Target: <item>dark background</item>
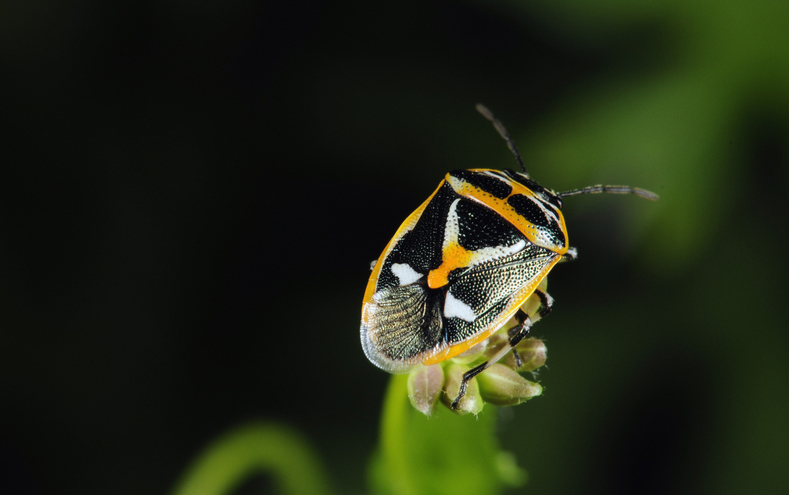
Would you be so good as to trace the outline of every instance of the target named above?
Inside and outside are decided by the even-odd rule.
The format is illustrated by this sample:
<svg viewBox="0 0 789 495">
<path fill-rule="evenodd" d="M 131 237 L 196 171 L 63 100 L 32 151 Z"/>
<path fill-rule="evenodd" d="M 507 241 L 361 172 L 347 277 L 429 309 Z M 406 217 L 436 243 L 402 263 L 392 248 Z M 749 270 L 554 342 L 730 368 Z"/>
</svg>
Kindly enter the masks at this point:
<svg viewBox="0 0 789 495">
<path fill-rule="evenodd" d="M 380 403 L 388 377 L 367 362 L 358 343 L 359 310 L 371 260 L 377 257 L 402 220 L 427 197 L 450 168 L 515 167 L 510 151 L 473 106 L 484 101 L 509 127 L 534 179 L 561 191 L 598 183 L 628 183 L 660 193 L 658 204 L 628 197 L 590 196 L 567 199 L 565 210 L 571 242 L 580 249 L 579 261 L 556 268 L 550 283 L 556 311 L 534 329 L 551 351 L 542 397 L 505 412 L 500 440 L 530 472 L 529 493 L 778 493 L 789 488 L 787 288 L 787 158 L 789 154 L 789 67 L 786 2 L 694 2 L 690 5 L 636 5 L 631 2 L 240 2 L 156 2 L 3 2 L 0 11 L 2 166 L 0 211 L 0 490 L 6 493 L 167 493 L 197 452 L 220 433 L 244 421 L 262 418 L 292 424 L 313 442 L 339 493 L 364 493 L 367 461 L 375 447 Z"/>
</svg>

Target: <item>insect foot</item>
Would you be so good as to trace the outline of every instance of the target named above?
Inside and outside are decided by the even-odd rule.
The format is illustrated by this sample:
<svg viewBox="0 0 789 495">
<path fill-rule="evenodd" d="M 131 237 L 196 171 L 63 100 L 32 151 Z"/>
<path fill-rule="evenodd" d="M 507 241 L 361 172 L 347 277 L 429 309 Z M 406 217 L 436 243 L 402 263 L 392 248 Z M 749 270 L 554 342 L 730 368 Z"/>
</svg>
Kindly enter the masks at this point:
<svg viewBox="0 0 789 495">
<path fill-rule="evenodd" d="M 447 366 L 446 373 L 447 377 L 445 385 L 445 393 L 442 395 L 441 399 L 444 404 L 456 413 L 463 414 L 471 413 L 477 415 L 482 411 L 484 405 L 484 401 L 480 395 L 478 383 L 475 379 L 468 381 L 464 391 L 461 391 L 464 377 L 468 369 L 466 366 L 456 363 L 451 363 Z"/>
</svg>

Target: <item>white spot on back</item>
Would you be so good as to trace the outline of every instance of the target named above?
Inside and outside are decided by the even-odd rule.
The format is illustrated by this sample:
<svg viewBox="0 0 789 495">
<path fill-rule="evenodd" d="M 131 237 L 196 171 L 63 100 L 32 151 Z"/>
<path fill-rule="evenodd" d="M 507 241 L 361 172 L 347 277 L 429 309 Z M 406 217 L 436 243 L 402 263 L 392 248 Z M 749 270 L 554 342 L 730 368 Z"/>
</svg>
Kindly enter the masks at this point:
<svg viewBox="0 0 789 495">
<path fill-rule="evenodd" d="M 391 267 L 392 273 L 398 278 L 400 286 L 410 285 L 420 279 L 424 275 L 415 271 L 410 265 L 406 264 L 394 263 Z"/>
<path fill-rule="evenodd" d="M 472 308 L 465 303 L 454 297 L 451 292 L 447 291 L 444 310 L 444 316 L 448 318 L 451 317 L 456 317 L 468 322 L 473 322 L 476 320 L 476 316 Z"/>
<path fill-rule="evenodd" d="M 448 212 L 443 242 L 443 247 L 444 249 L 453 244 L 458 244 L 459 232 L 459 220 L 457 212 L 457 206 L 460 201 L 460 198 L 453 200 Z"/>
<path fill-rule="evenodd" d="M 488 247 L 479 249 L 473 252 L 480 257 L 483 261 L 494 260 L 516 253 L 522 250 L 526 247 L 526 241 L 522 239 L 510 246 L 504 246 Z"/>
</svg>

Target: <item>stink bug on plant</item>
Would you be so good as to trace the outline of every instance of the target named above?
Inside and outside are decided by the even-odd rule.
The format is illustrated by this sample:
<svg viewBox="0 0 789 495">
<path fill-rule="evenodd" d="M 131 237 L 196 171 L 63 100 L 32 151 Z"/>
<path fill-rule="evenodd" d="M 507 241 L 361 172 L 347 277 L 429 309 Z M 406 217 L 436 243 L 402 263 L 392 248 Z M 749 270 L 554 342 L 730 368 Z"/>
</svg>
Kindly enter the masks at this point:
<svg viewBox="0 0 789 495">
<path fill-rule="evenodd" d="M 432 195 L 404 221 L 373 266 L 363 301 L 361 325 L 361 343 L 367 357 L 373 364 L 390 373 L 407 373 L 419 366 L 437 364 L 458 355 L 489 338 L 511 320 L 515 322 L 508 332 L 509 343 L 487 360 L 465 372 L 452 408 L 457 408 L 470 380 L 512 351 L 519 362 L 514 347 L 528 335 L 531 325 L 550 312 L 554 300 L 545 292 L 543 280 L 557 263 L 575 259 L 577 251 L 568 245 L 566 225 L 561 210 L 563 197 L 593 193 L 632 194 L 655 201 L 659 196 L 646 190 L 624 186 L 597 185 L 558 193 L 541 186 L 529 177 L 516 146 L 504 127 L 485 106 L 478 105 L 477 110 L 492 122 L 515 156 L 522 171 L 482 169 L 450 171 Z M 539 311 L 527 311 L 526 307 L 536 297 Z"/>
</svg>

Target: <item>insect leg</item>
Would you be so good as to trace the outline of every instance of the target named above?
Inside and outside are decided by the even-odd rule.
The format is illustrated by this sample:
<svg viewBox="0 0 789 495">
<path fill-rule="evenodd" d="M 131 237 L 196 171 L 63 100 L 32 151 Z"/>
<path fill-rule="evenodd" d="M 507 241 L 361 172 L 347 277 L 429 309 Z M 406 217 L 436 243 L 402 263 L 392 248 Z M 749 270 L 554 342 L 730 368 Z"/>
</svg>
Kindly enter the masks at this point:
<svg viewBox="0 0 789 495">
<path fill-rule="evenodd" d="M 539 288 L 534 291 L 534 295 L 535 295 L 540 299 L 541 305 L 537 315 L 532 319 L 532 323 L 534 323 L 540 319 L 548 315 L 551 311 L 554 303 L 554 299 L 546 292 Z"/>
<path fill-rule="evenodd" d="M 466 391 L 468 382 L 483 371 L 489 367 L 490 361 L 487 361 L 479 365 L 464 373 L 459 389 L 458 395 L 453 401 L 451 405 L 451 409 L 457 409 L 459 405 L 460 400 L 465 396 Z"/>
<path fill-rule="evenodd" d="M 518 311 L 515 316 L 516 321 L 519 323 L 508 330 L 508 336 L 511 340 L 520 332 L 521 328 L 525 321 L 530 318 L 521 307 Z M 512 346 L 512 352 L 515 359 L 517 368 L 520 368 L 522 365 L 522 361 L 520 355 L 516 349 Z"/>
<path fill-rule="evenodd" d="M 553 298 L 543 290 L 538 288 L 533 293 L 540 301 L 540 307 L 531 318 L 523 309 L 519 309 L 515 317 L 518 320 L 519 324 L 508 331 L 509 342 L 490 359 L 466 372 L 463 376 L 459 389 L 458 395 L 453 401 L 451 405 L 451 409 L 456 409 L 466 392 L 468 382 L 476 376 L 505 356 L 510 351 L 514 352 L 517 365 L 519 367 L 523 364 L 519 355 L 514 347 L 523 339 L 528 336 L 531 326 L 545 316 L 550 313 L 554 302 Z"/>
<path fill-rule="evenodd" d="M 513 351 L 515 346 L 523 339 L 528 336 L 531 326 L 551 312 L 554 300 L 548 293 L 538 287 L 533 293 L 532 297 L 537 297 L 540 301 L 540 305 L 536 312 L 531 316 L 526 313 L 522 308 L 517 312 L 515 318 L 519 321 L 519 325 L 510 329 L 508 333 L 510 338 L 509 345 Z M 516 355 L 516 360 L 519 361 L 517 354 Z"/>
</svg>

